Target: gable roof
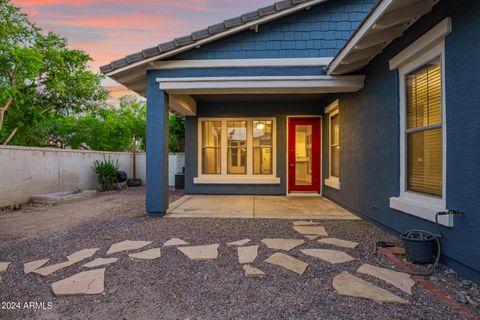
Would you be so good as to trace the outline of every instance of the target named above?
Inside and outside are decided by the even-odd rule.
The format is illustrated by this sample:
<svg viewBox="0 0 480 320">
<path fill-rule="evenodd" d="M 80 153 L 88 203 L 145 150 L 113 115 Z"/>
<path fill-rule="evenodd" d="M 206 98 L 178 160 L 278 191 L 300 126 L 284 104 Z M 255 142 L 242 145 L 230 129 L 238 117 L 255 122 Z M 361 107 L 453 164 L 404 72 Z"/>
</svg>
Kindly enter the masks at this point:
<svg viewBox="0 0 480 320">
<path fill-rule="evenodd" d="M 158 45 L 126 56 L 126 57 L 113 61 L 109 64 L 100 67 L 100 71 L 108 76 L 112 76 L 122 71 L 139 66 L 148 64 L 149 62 L 169 57 L 181 52 L 186 51 L 204 44 L 244 30 L 250 28 L 257 28 L 259 24 L 262 24 L 299 11 L 303 9 L 307 9 L 312 6 L 328 0 L 284 0 L 251 12 L 246 13 L 241 15 L 210 26 L 209 27 Z"/>
<path fill-rule="evenodd" d="M 370 13 L 364 19 L 360 25 L 343 47 L 337 54 L 329 65 L 328 70 L 328 75 L 342 75 L 351 73 L 362 69 L 369 64 L 372 59 L 379 54 L 394 40 L 402 36 L 406 30 L 416 22 L 420 18 L 431 11 L 434 5 L 441 0 L 380 0 Z"/>
</svg>

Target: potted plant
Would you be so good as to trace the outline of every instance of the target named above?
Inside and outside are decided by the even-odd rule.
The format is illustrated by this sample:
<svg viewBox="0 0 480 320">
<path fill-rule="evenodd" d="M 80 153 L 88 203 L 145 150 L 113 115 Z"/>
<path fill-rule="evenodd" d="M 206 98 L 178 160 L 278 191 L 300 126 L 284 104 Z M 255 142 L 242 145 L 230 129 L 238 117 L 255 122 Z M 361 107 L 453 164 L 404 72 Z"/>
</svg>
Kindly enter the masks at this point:
<svg viewBox="0 0 480 320">
<path fill-rule="evenodd" d="M 113 190 L 114 182 L 115 184 L 117 174 L 119 167 L 118 160 L 113 161 L 109 155 L 108 159 L 104 157 L 103 160 L 98 160 L 94 161 L 92 168 L 97 177 L 97 181 L 98 181 L 101 191 L 108 191 Z"/>
</svg>

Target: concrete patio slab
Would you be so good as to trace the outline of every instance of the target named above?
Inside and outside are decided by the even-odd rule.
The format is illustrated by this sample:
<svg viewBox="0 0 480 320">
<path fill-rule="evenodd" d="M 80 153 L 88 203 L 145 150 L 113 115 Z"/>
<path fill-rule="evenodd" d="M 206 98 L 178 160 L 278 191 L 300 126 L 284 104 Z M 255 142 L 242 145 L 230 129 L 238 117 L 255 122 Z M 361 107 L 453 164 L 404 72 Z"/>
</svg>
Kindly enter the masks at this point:
<svg viewBox="0 0 480 320">
<path fill-rule="evenodd" d="M 53 291 L 56 296 L 77 295 L 84 294 L 88 295 L 95 294 L 101 294 L 104 290 L 104 282 L 105 268 L 81 272 L 65 279 L 52 283 L 51 287 Z"/>
<path fill-rule="evenodd" d="M 164 243 L 163 246 L 175 246 L 184 245 L 188 245 L 189 243 L 181 239 L 177 238 L 172 238 Z"/>
<path fill-rule="evenodd" d="M 29 262 L 24 264 L 24 274 L 26 274 L 30 273 L 35 270 L 41 267 L 51 260 L 48 258 L 46 259 L 42 259 Z"/>
<path fill-rule="evenodd" d="M 406 300 L 402 299 L 401 297 L 397 296 L 386 290 L 376 286 L 375 285 L 357 277 L 345 271 L 338 275 L 333 278 L 332 285 L 336 292 L 341 295 L 362 298 L 369 299 L 377 302 L 388 303 L 407 304 L 411 304 Z"/>
<path fill-rule="evenodd" d="M 277 265 L 286 269 L 294 272 L 300 275 L 302 275 L 308 266 L 308 264 L 302 261 L 288 255 L 281 253 L 276 253 L 271 256 L 264 261 L 271 264 Z"/>
<path fill-rule="evenodd" d="M 82 266 L 85 267 L 90 268 L 97 267 L 114 263 L 118 261 L 118 258 L 97 258 L 92 261 L 85 264 Z"/>
<path fill-rule="evenodd" d="M 321 249 L 302 249 L 301 252 L 305 254 L 310 256 L 315 257 L 328 262 L 332 264 L 338 264 L 347 262 L 355 260 L 354 258 L 342 251 L 335 250 Z"/>
<path fill-rule="evenodd" d="M 6 272 L 8 268 L 11 263 L 9 262 L 0 262 L 0 273 Z"/>
<path fill-rule="evenodd" d="M 267 238 L 260 241 L 265 244 L 268 248 L 273 249 L 288 251 L 292 250 L 292 249 L 305 243 L 305 241 L 301 239 L 292 239 L 272 238 Z"/>
<path fill-rule="evenodd" d="M 124 240 L 126 241 L 119 242 L 112 245 L 107 252 L 107 255 L 109 255 L 120 252 L 133 250 L 140 249 L 152 243 L 151 241 L 138 241 Z"/>
<path fill-rule="evenodd" d="M 263 271 L 257 268 L 251 266 L 247 264 L 246 263 L 243 267 L 245 274 L 246 277 L 262 277 L 266 275 Z"/>
<path fill-rule="evenodd" d="M 306 235 L 313 235 L 324 236 L 328 236 L 328 234 L 323 226 L 294 226 L 293 229 L 299 233 Z"/>
<path fill-rule="evenodd" d="M 210 244 L 212 245 L 191 246 L 179 247 L 178 249 L 183 253 L 191 260 L 197 261 L 202 260 L 206 260 L 217 259 L 218 255 L 218 250 L 219 244 Z"/>
<path fill-rule="evenodd" d="M 252 263 L 254 261 L 258 254 L 258 250 L 259 246 L 257 245 L 252 245 L 254 246 L 238 247 L 237 250 L 240 264 Z"/>
<path fill-rule="evenodd" d="M 384 281 L 398 288 L 411 295 L 412 293 L 412 288 L 415 284 L 415 282 L 409 275 L 405 273 L 399 272 L 385 268 L 378 267 L 368 264 L 363 264 L 357 271 L 357 273 L 361 273 L 369 275 L 375 277 Z"/>
<path fill-rule="evenodd" d="M 235 242 L 230 242 L 225 245 L 229 246 L 242 246 L 250 242 L 252 240 L 250 239 L 242 239 L 244 240 L 233 241 Z"/>
<path fill-rule="evenodd" d="M 354 248 L 359 245 L 357 244 L 359 243 L 350 241 L 334 238 L 325 238 L 317 241 L 318 242 L 320 243 L 333 245 L 338 247 L 349 248 L 353 249 Z"/>
<path fill-rule="evenodd" d="M 166 217 L 174 218 L 189 217 L 212 218 L 250 218 L 301 219 L 324 220 L 359 220 L 361 219 L 327 199 L 320 196 L 310 197 L 278 196 L 244 196 L 202 195 L 187 195 L 171 204 Z"/>
<path fill-rule="evenodd" d="M 358 217 L 349 212 L 325 198 L 320 196 L 306 197 L 284 196 L 255 196 L 255 218 L 267 218 L 290 219 L 304 219 L 327 220 L 360 220 Z"/>
<path fill-rule="evenodd" d="M 189 196 L 189 198 L 171 211 L 167 217 L 201 217 L 224 218 L 254 218 L 254 201 L 253 196 L 223 196 L 197 195 L 195 196 Z"/>
<path fill-rule="evenodd" d="M 293 224 L 295 226 L 314 225 L 318 225 L 321 223 L 318 221 L 294 221 Z"/>
<path fill-rule="evenodd" d="M 63 203 L 69 203 L 77 201 L 80 201 L 92 198 L 98 195 L 96 190 L 83 190 L 78 193 L 73 193 L 72 191 L 58 192 L 44 194 L 34 195 L 31 198 L 31 202 L 36 204 L 57 205 Z"/>
<path fill-rule="evenodd" d="M 147 250 L 141 252 L 129 254 L 129 257 L 134 259 L 143 260 L 153 260 L 157 259 L 161 257 L 161 253 L 160 248 L 155 248 Z"/>
</svg>

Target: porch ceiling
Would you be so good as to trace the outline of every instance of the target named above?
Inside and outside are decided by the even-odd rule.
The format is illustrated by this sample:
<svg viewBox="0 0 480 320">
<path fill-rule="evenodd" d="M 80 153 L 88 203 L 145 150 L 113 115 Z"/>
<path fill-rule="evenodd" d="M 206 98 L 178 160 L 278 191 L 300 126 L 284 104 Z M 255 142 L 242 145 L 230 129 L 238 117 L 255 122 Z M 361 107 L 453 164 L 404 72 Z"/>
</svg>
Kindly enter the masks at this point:
<svg viewBox="0 0 480 320">
<path fill-rule="evenodd" d="M 356 92 L 362 89 L 364 84 L 364 75 L 353 75 L 351 76 L 270 76 L 248 77 L 218 77 L 158 78 L 156 79 L 159 84 L 159 89 L 166 91 L 169 95 L 169 105 L 172 112 L 178 115 L 187 116 L 192 116 L 196 114 L 196 102 L 192 95 L 240 95 L 244 94 L 249 95 L 253 94 L 258 95 L 288 95 L 336 93 L 352 92 Z"/>
<path fill-rule="evenodd" d="M 364 68 L 372 59 L 383 51 L 385 47 L 395 39 L 403 35 L 404 32 L 421 17 L 431 11 L 433 6 L 441 0 L 381 0 L 370 14 L 365 19 L 360 26 L 330 64 L 328 74 L 333 75 L 344 75 Z"/>
</svg>

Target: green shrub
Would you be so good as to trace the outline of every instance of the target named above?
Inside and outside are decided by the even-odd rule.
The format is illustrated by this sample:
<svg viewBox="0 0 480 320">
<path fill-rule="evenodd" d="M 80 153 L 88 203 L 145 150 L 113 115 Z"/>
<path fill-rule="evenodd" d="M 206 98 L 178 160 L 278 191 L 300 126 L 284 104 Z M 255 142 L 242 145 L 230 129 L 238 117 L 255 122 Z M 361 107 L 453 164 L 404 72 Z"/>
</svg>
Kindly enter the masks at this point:
<svg viewBox="0 0 480 320">
<path fill-rule="evenodd" d="M 104 157 L 102 161 L 98 160 L 94 161 L 92 168 L 97 176 L 98 184 L 99 182 L 102 191 L 108 191 L 113 190 L 114 182 L 115 184 L 117 174 L 119 167 L 118 160 L 112 161 L 109 155 L 108 160 Z"/>
</svg>

